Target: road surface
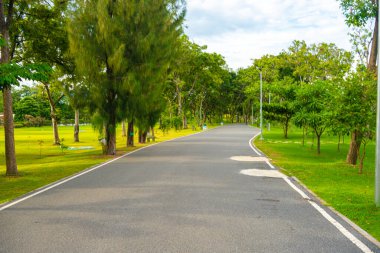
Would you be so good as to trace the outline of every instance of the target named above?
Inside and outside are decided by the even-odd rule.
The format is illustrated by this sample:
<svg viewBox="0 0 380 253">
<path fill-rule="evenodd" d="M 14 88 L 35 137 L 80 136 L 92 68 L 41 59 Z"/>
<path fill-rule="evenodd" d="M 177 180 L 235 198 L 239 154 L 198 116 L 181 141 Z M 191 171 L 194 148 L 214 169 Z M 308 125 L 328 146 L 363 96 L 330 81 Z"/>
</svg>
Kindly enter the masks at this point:
<svg viewBox="0 0 380 253">
<path fill-rule="evenodd" d="M 237 161 L 230 158 L 236 156 L 258 156 L 249 145 L 249 140 L 259 131 L 244 125 L 231 125 L 146 148 L 82 175 L 4 209 L 0 213 L 0 252 L 50 252 L 92 252 L 245 252 L 327 252 L 336 253 L 367 252 L 355 244 L 329 221 L 306 199 L 293 189 L 284 179 L 267 177 L 253 177 L 241 174 L 242 170 L 252 169 L 263 170 L 271 170 L 268 164 L 262 161 Z M 328 214 L 346 228 L 349 233 L 372 252 L 380 252 L 380 249 L 358 233 L 338 217 L 327 210 Z"/>
</svg>

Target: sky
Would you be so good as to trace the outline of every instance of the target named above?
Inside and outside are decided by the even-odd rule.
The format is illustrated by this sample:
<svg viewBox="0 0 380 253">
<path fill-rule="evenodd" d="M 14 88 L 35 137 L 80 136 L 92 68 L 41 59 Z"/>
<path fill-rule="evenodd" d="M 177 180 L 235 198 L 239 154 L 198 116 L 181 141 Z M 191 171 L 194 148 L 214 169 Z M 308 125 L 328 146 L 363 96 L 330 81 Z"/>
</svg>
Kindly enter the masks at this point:
<svg viewBox="0 0 380 253">
<path fill-rule="evenodd" d="M 351 50 L 348 33 L 348 29 L 338 3 L 336 0 L 187 0 L 187 13 L 185 23 L 186 27 L 185 31 L 190 40 L 200 45 L 208 45 L 207 51 L 219 53 L 224 56 L 229 67 L 235 70 L 251 65 L 253 59 L 257 59 L 266 54 L 277 54 L 288 48 L 293 40 L 305 40 L 307 44 L 326 42 L 335 44 L 339 47 L 347 50 Z"/>
</svg>

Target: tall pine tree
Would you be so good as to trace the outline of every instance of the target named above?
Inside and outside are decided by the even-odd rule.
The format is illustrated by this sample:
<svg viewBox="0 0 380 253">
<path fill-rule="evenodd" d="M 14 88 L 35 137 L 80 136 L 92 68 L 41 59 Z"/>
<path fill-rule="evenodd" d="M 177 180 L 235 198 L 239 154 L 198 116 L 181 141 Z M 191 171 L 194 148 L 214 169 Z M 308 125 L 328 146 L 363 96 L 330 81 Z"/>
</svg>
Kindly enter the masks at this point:
<svg viewBox="0 0 380 253">
<path fill-rule="evenodd" d="M 171 51 L 178 37 L 182 31 L 181 27 L 184 13 L 182 4 L 176 0 L 154 0 L 146 1 L 124 0 L 98 0 L 92 1 L 78 0 L 69 29 L 70 48 L 74 56 L 79 72 L 88 80 L 89 86 L 92 111 L 103 118 L 106 143 L 105 154 L 116 154 L 116 124 L 126 117 L 126 112 L 134 113 L 128 107 L 135 95 L 138 102 L 145 103 L 150 101 L 140 99 L 145 92 L 155 91 L 155 87 L 159 87 L 171 62 L 172 57 Z"/>
</svg>

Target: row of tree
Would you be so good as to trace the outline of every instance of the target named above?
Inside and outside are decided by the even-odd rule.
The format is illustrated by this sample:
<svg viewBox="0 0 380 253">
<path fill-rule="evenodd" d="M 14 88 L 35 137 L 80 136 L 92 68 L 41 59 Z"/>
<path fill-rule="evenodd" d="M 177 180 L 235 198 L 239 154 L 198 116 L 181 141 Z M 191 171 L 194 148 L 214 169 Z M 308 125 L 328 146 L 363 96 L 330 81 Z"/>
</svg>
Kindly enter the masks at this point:
<svg viewBox="0 0 380 253">
<path fill-rule="evenodd" d="M 146 1 L 142 2 L 101 0 L 95 1 L 33 1 L 25 0 L 18 1 L 0 1 L 0 26 L 2 38 L 1 67 L 1 88 L 3 95 L 7 175 L 18 175 L 15 153 L 13 126 L 12 95 L 11 85 L 18 85 L 21 78 L 39 81 L 44 87 L 50 107 L 50 116 L 53 124 L 55 144 L 59 144 L 57 121 L 57 105 L 65 95 L 76 112 L 86 106 L 101 119 L 98 128 L 104 133 L 105 141 L 105 154 L 115 154 L 115 129 L 117 123 L 129 117 L 131 124 L 136 120 L 142 130 L 156 120 L 155 112 L 161 110 L 159 98 L 168 74 L 168 70 L 177 53 L 175 49 L 182 34 L 182 23 L 184 16 L 184 5 L 177 0 Z M 76 132 L 80 131 L 77 123 Z M 54 96 L 57 92 L 62 94 Z"/>
<path fill-rule="evenodd" d="M 352 133 L 351 147 L 346 161 L 355 165 L 359 156 L 363 162 L 366 142 L 373 138 L 376 125 L 375 119 L 376 115 L 376 79 L 373 73 L 360 64 L 352 71 L 353 59 L 352 54 L 338 48 L 332 44 L 315 44 L 308 46 L 304 41 L 295 41 L 289 49 L 276 56 L 268 55 L 256 60 L 251 67 L 239 71 L 237 79 L 242 83 L 247 83 L 245 90 L 247 105 L 258 108 L 259 82 L 259 72 L 262 72 L 264 96 L 264 116 L 266 120 L 279 122 L 283 127 L 284 137 L 288 139 L 288 131 L 290 123 L 302 128 L 304 133 L 303 144 L 307 130 L 311 130 L 317 140 L 317 153 L 321 153 L 321 137 L 327 130 L 340 137 Z M 363 150 L 361 156 L 359 151 L 362 143 Z"/>
<path fill-rule="evenodd" d="M 122 122 L 124 132 L 128 136 L 126 145 L 134 145 L 134 127 L 138 128 L 140 142 L 145 142 L 148 132 L 160 121 L 161 125 L 168 121 L 180 128 L 187 128 L 189 124 L 202 126 L 206 121 L 216 120 L 222 121 L 226 112 L 235 115 L 237 105 L 243 100 L 234 96 L 240 96 L 234 82 L 236 75 L 229 70 L 223 57 L 218 54 L 205 52 L 206 48 L 191 42 L 183 33 L 183 22 L 185 14 L 185 3 L 179 0 L 131 1 L 98 0 L 94 1 L 79 0 L 29 1 L 31 0 L 7 1 L 0 0 L 1 59 L 0 72 L 0 88 L 3 100 L 5 142 L 7 175 L 13 176 L 18 174 L 15 152 L 13 115 L 16 111 L 15 120 L 21 120 L 32 117 L 51 118 L 53 130 L 54 144 L 59 145 L 58 120 L 74 112 L 75 125 L 74 134 L 75 141 L 79 141 L 79 110 L 88 112 L 104 140 L 104 153 L 111 155 L 116 154 L 116 125 Z M 36 81 L 34 85 L 15 88 L 24 79 Z"/>
<path fill-rule="evenodd" d="M 206 48 L 191 42 L 183 33 L 183 22 L 185 14 L 185 2 L 178 0 L 142 1 L 122 0 L 54 0 L 50 1 L 30 0 L 0 0 L 0 23 L 1 41 L 0 88 L 3 100 L 5 142 L 7 175 L 18 175 L 14 142 L 13 109 L 18 110 L 16 117 L 22 117 L 25 104 L 33 104 L 45 118 L 48 113 L 52 121 L 55 145 L 60 143 L 57 123 L 60 117 L 60 110 L 64 104 L 67 111 L 75 112 L 74 140 L 79 141 L 79 110 L 86 108 L 105 141 L 104 154 L 116 154 L 116 124 L 121 123 L 126 129 L 127 145 L 133 145 L 134 126 L 139 128 L 139 141 L 144 142 L 148 133 L 159 120 L 162 126 L 169 122 L 179 128 L 187 128 L 189 124 L 202 126 L 206 121 L 223 121 L 227 116 L 231 122 L 249 121 L 252 112 L 258 112 L 259 90 L 259 72 L 263 73 L 264 89 L 268 95 L 265 107 L 265 118 L 282 122 L 286 138 L 290 122 L 306 130 L 312 130 L 317 138 L 320 153 L 320 138 L 325 131 L 329 130 L 340 136 L 350 132 L 352 137 L 347 161 L 353 164 L 357 162 L 359 151 L 373 135 L 374 80 L 377 50 L 376 38 L 377 34 L 376 0 L 340 0 L 342 9 L 352 30 L 352 38 L 355 50 L 361 61 L 353 71 L 352 67 L 354 58 L 350 53 L 326 43 L 308 45 L 302 41 L 294 41 L 290 48 L 276 56 L 268 55 L 254 61 L 253 65 L 236 73 L 230 71 L 221 55 L 205 52 Z M 38 81 L 38 87 L 43 88 L 45 103 L 35 94 L 17 96 L 14 88 L 23 79 Z M 374 28 L 370 31 L 371 20 Z M 12 91 L 15 106 L 12 102 Z"/>
</svg>

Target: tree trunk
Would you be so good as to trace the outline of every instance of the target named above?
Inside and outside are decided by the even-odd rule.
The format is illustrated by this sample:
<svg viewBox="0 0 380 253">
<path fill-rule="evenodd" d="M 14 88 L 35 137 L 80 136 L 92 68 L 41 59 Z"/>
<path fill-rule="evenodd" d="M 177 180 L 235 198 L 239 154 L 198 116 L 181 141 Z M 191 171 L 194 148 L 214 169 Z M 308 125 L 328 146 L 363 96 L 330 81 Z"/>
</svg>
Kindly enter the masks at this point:
<svg viewBox="0 0 380 253">
<path fill-rule="evenodd" d="M 128 134 L 127 143 L 127 147 L 133 147 L 134 145 L 134 124 L 133 120 L 129 122 L 128 123 Z"/>
<path fill-rule="evenodd" d="M 115 155 L 116 153 L 116 135 L 115 131 L 116 129 L 112 130 L 114 131 L 107 130 L 107 141 L 106 154 L 109 155 Z"/>
<path fill-rule="evenodd" d="M 147 131 L 143 131 L 139 129 L 138 136 L 139 134 L 138 138 L 139 136 L 138 140 L 139 138 L 139 143 L 143 144 L 146 143 L 147 135 Z"/>
<path fill-rule="evenodd" d="M 79 142 L 79 129 L 80 131 L 79 122 L 79 109 L 75 109 L 75 117 L 74 132 L 74 142 Z"/>
<path fill-rule="evenodd" d="M 376 15 L 375 22 L 374 30 L 373 32 L 371 48 L 369 60 L 367 67 L 369 70 L 375 73 L 377 69 L 376 66 L 377 59 L 378 45 L 378 15 Z M 373 0 L 375 6 L 377 1 L 375 1 Z"/>
<path fill-rule="evenodd" d="M 286 119 L 285 123 L 284 124 L 284 138 L 287 139 L 288 139 L 288 133 L 289 123 L 289 119 Z"/>
<path fill-rule="evenodd" d="M 122 137 L 126 137 L 127 135 L 127 133 L 125 121 L 124 119 L 122 122 Z"/>
<path fill-rule="evenodd" d="M 148 131 L 143 131 L 142 136 L 142 143 L 146 143 L 147 139 L 147 137 Z"/>
<path fill-rule="evenodd" d="M 177 79 L 175 82 L 176 84 L 177 99 L 178 105 L 178 116 L 181 117 L 182 115 L 182 97 L 181 90 L 179 86 L 180 80 Z"/>
<path fill-rule="evenodd" d="M 340 148 L 341 138 L 341 134 L 338 134 L 338 152 L 340 152 Z"/>
<path fill-rule="evenodd" d="M 143 134 L 142 130 L 139 129 L 138 132 L 138 139 L 139 143 L 142 143 L 140 144 L 144 143 L 143 140 Z"/>
<path fill-rule="evenodd" d="M 154 127 L 151 127 L 151 136 L 153 137 L 153 141 L 155 138 L 155 134 Z"/>
<path fill-rule="evenodd" d="M 188 129 L 188 125 L 187 118 L 184 112 L 183 117 L 183 129 Z"/>
<path fill-rule="evenodd" d="M 365 140 L 362 146 L 363 152 L 361 156 L 360 154 L 360 160 L 359 169 L 358 173 L 361 174 L 363 173 L 364 161 L 366 154 L 366 146 L 367 142 Z"/>
<path fill-rule="evenodd" d="M 201 123 L 202 127 L 206 122 L 207 116 L 205 112 L 203 113 L 202 124 Z"/>
<path fill-rule="evenodd" d="M 11 87 L 7 86 L 2 89 L 3 95 L 4 124 L 5 146 L 6 170 L 6 176 L 17 176 L 18 172 L 16 160 L 15 146 L 14 135 L 14 129 L 13 116 Z M 6 64 L 10 62 L 9 37 L 9 28 L 11 24 L 13 12 L 8 8 L 8 15 L 6 18 L 4 9 L 5 7 L 4 1 L 0 1 L 0 29 L 2 37 L 4 44 L 1 48 L 1 58 L 0 60 L 1 64 Z"/>
<path fill-rule="evenodd" d="M 304 147 L 305 145 L 305 127 L 303 127 L 303 138 L 302 143 Z"/>
<path fill-rule="evenodd" d="M 349 149 L 346 160 L 347 163 L 353 165 L 357 165 L 358 153 L 359 152 L 362 139 L 362 135 L 361 134 L 358 130 L 354 130 L 351 134 L 351 141 Z"/>
<path fill-rule="evenodd" d="M 17 176 L 18 172 L 16 160 L 15 146 L 14 135 L 13 112 L 12 107 L 12 102 L 11 87 L 4 87 L 3 91 L 4 117 L 4 122 L 5 144 L 6 167 L 6 176 Z"/>
<path fill-rule="evenodd" d="M 321 135 L 316 134 L 317 138 L 317 152 L 319 156 L 321 153 Z"/>
<path fill-rule="evenodd" d="M 106 125 L 106 155 L 115 155 L 116 153 L 116 121 L 114 115 L 110 115 L 110 118 Z"/>
<path fill-rule="evenodd" d="M 52 122 L 53 130 L 53 134 L 54 140 L 53 144 L 56 145 L 60 145 L 60 140 L 59 136 L 58 129 L 57 119 L 55 106 L 56 102 L 54 102 L 52 97 L 51 94 L 49 86 L 47 83 L 45 83 L 43 84 L 47 93 L 48 99 L 50 106 L 50 113 Z M 63 97 L 61 96 L 59 100 L 58 101 Z"/>
</svg>

